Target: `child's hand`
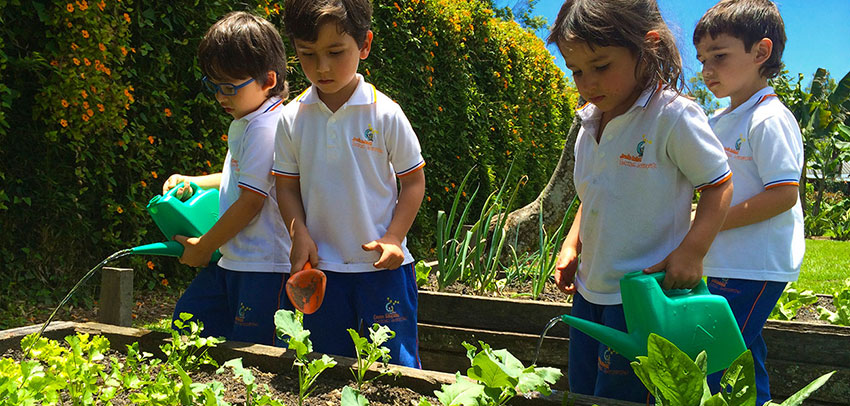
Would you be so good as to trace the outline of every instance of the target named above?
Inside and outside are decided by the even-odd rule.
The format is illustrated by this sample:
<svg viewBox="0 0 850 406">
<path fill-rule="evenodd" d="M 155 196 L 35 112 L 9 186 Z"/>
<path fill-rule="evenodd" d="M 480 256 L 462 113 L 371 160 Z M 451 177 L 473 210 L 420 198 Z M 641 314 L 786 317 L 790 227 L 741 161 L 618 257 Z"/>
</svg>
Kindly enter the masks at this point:
<svg viewBox="0 0 850 406">
<path fill-rule="evenodd" d="M 212 254 L 214 250 L 211 251 L 199 245 L 200 239 L 195 237 L 190 238 L 182 235 L 175 235 L 173 239 L 181 243 L 184 247 L 183 255 L 179 258 L 179 262 L 186 265 L 194 267 L 201 267 L 206 266 L 210 262 Z"/>
<path fill-rule="evenodd" d="M 178 199 L 182 199 L 184 195 L 191 196 L 193 192 L 191 187 L 189 185 L 190 180 L 188 176 L 186 176 L 179 174 L 172 174 L 166 181 L 163 185 L 163 194 L 165 194 L 170 190 L 175 187 L 179 187 L 175 195 Z"/>
<path fill-rule="evenodd" d="M 308 261 L 314 269 L 318 264 L 318 255 L 317 246 L 313 239 L 308 235 L 300 234 L 302 235 L 297 235 L 292 238 L 292 245 L 290 253 L 291 273 L 300 272 Z"/>
<path fill-rule="evenodd" d="M 672 252 L 661 262 L 648 268 L 644 269 L 644 273 L 650 274 L 666 270 L 666 275 L 662 284 L 663 289 L 690 289 L 696 286 L 702 277 L 703 269 L 703 256 L 689 250 L 686 247 L 680 246 Z"/>
<path fill-rule="evenodd" d="M 574 283 L 575 275 L 577 271 L 578 261 L 578 253 L 574 247 L 563 246 L 559 254 L 555 268 L 554 276 L 557 287 L 566 294 L 574 294 L 576 290 Z"/>
<path fill-rule="evenodd" d="M 401 248 L 401 242 L 392 237 L 385 236 L 381 238 L 362 245 L 361 248 L 365 251 L 377 251 L 381 254 L 379 260 L 373 264 L 374 267 L 380 269 L 396 269 L 400 267 L 404 260 L 404 254 Z"/>
</svg>

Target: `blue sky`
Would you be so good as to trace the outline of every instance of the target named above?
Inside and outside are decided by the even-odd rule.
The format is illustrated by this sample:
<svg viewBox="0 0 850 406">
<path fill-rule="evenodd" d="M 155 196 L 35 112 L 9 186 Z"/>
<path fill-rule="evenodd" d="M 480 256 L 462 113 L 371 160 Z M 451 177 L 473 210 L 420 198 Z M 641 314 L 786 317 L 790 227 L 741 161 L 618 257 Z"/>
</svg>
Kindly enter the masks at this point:
<svg viewBox="0 0 850 406">
<path fill-rule="evenodd" d="M 801 73 L 806 74 L 806 85 L 818 67 L 826 68 L 836 80 L 842 78 L 850 69 L 850 24 L 847 19 L 850 15 L 850 0 L 775 0 L 784 20 L 788 39 L 783 57 L 786 67 L 791 74 Z M 691 41 L 691 35 L 697 22 L 704 12 L 718 1 L 716 0 L 657 0 L 662 14 L 675 36 L 682 56 L 686 75 L 690 77 L 702 69 L 695 56 L 695 51 Z M 534 8 L 534 15 L 544 16 L 549 24 L 553 23 L 563 0 L 540 0 Z M 556 63 L 563 71 L 568 72 L 556 47 L 553 45 L 548 48 L 556 58 Z M 496 0 L 496 4 L 501 7 L 508 6 L 513 7 L 522 0 Z M 548 32 L 542 29 L 537 35 L 544 39 Z"/>
</svg>

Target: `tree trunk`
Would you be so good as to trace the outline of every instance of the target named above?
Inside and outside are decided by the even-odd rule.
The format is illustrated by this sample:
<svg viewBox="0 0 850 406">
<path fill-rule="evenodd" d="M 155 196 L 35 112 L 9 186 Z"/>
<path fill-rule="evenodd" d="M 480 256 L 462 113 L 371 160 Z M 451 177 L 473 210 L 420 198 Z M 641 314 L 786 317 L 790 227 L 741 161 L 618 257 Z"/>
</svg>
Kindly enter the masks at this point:
<svg viewBox="0 0 850 406">
<path fill-rule="evenodd" d="M 573 198 L 576 194 L 573 182 L 574 154 L 574 146 L 581 122 L 580 118 L 576 115 L 567 135 L 567 139 L 558 163 L 549 181 L 543 190 L 534 201 L 525 206 L 510 213 L 505 225 L 507 240 L 514 248 L 518 254 L 539 248 L 539 221 L 538 217 L 542 209 L 544 213 L 543 222 L 545 228 L 549 231 L 557 227 L 561 222 Z"/>
</svg>

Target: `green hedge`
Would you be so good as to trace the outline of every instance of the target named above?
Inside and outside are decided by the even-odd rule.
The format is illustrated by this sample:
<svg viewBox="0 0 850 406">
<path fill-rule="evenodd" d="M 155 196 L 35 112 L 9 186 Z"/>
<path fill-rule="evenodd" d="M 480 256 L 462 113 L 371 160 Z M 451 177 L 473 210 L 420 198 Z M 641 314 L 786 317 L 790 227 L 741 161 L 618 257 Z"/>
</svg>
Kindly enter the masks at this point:
<svg viewBox="0 0 850 406">
<path fill-rule="evenodd" d="M 130 0 L 101 2 L 36 0 L 27 2 L 0 0 L 0 146 L 0 256 L 1 295 L 22 290 L 49 298 L 64 294 L 64 287 L 109 254 L 120 249 L 161 239 L 143 207 L 158 192 L 165 177 L 174 172 L 194 174 L 219 171 L 227 145 L 223 140 L 229 119 L 212 98 L 203 93 L 195 56 L 199 40 L 210 24 L 235 7 L 263 15 L 281 27 L 280 4 L 264 0 L 236 4 L 219 0 L 160 2 Z M 539 39 L 513 22 L 494 17 L 492 1 L 375 0 L 373 52 L 359 69 L 371 82 L 401 105 L 419 135 L 426 161 L 427 197 L 409 239 L 417 257 L 430 255 L 436 209 L 447 208 L 461 178 L 475 164 L 481 188 L 493 190 L 513 160 L 516 174 L 528 174 L 530 179 L 521 192 L 521 204 L 532 200 L 545 184 L 559 157 L 576 98 Z M 121 263 L 153 272 L 136 276 L 149 286 L 169 277 L 185 279 L 192 273 L 169 258 L 134 258 Z M 296 95 L 308 85 L 292 57 L 290 85 Z"/>
</svg>

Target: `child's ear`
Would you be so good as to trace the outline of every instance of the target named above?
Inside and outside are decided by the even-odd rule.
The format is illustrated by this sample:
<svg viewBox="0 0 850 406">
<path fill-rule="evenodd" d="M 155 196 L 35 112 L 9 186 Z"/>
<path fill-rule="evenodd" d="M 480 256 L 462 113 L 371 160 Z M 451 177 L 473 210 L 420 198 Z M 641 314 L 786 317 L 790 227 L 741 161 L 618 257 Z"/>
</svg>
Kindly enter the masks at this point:
<svg viewBox="0 0 850 406">
<path fill-rule="evenodd" d="M 773 44 L 771 39 L 767 38 L 764 38 L 754 44 L 754 62 L 757 64 L 762 64 L 767 61 L 770 57 L 772 53 Z"/>
<path fill-rule="evenodd" d="M 370 30 L 368 30 L 363 44 L 360 48 L 360 59 L 362 60 L 367 58 L 369 54 L 371 49 L 371 45 L 373 37 L 373 32 Z"/>
<path fill-rule="evenodd" d="M 267 91 L 271 89 L 277 85 L 277 75 L 275 71 L 270 70 L 267 73 L 266 79 L 264 84 L 263 84 L 261 88 L 263 91 Z"/>
<path fill-rule="evenodd" d="M 645 38 L 644 39 L 648 44 L 652 44 L 654 47 L 660 40 L 660 34 L 655 30 L 650 30 L 645 34 Z"/>
</svg>

